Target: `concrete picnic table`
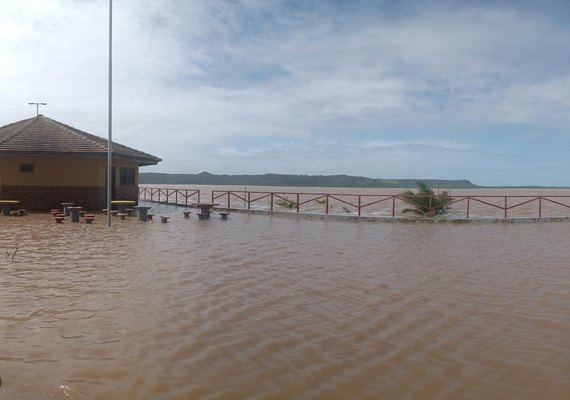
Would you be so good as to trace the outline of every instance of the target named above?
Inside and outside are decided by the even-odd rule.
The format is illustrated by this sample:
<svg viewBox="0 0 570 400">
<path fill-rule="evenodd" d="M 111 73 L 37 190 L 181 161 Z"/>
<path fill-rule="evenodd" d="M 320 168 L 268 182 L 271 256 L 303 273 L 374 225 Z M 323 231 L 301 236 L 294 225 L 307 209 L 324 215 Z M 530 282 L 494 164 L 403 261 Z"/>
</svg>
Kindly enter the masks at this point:
<svg viewBox="0 0 570 400">
<path fill-rule="evenodd" d="M 214 207 L 219 205 L 219 203 L 215 203 L 209 202 L 211 203 L 205 202 L 195 202 L 197 203 L 192 203 L 192 205 L 198 208 L 200 208 L 200 212 L 204 217 L 205 218 L 209 218 L 210 216 L 210 210 Z"/>
<path fill-rule="evenodd" d="M 20 201 L 18 200 L 0 200 L 0 204 L 2 207 L 2 214 L 5 215 L 10 215 L 11 211 L 11 207 L 14 205 L 19 205 Z"/>
<path fill-rule="evenodd" d="M 136 201 L 128 200 L 114 200 L 110 202 L 113 205 L 117 205 L 119 213 L 126 213 L 126 210 L 128 206 L 134 206 L 136 203 Z"/>
<path fill-rule="evenodd" d="M 79 222 L 80 216 L 79 212 L 84 208 L 80 206 L 68 206 L 67 209 L 69 213 L 71 222 Z"/>
<path fill-rule="evenodd" d="M 66 202 L 65 203 L 61 203 L 63 209 L 62 212 L 65 216 L 69 216 L 70 215 L 69 211 L 69 207 L 74 206 L 74 203 Z"/>
<path fill-rule="evenodd" d="M 141 220 L 146 222 L 148 219 L 148 210 L 152 207 L 146 206 L 135 206 L 133 207 L 136 211 L 137 219 Z"/>
</svg>

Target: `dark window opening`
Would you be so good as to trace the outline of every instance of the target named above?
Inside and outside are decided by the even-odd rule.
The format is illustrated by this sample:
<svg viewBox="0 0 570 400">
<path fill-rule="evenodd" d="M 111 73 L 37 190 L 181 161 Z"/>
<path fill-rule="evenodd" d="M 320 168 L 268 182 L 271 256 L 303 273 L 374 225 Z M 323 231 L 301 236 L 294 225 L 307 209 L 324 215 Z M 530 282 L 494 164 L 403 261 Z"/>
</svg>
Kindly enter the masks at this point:
<svg viewBox="0 0 570 400">
<path fill-rule="evenodd" d="M 32 163 L 22 163 L 21 165 L 20 163 L 19 169 L 20 173 L 34 173 L 35 169 L 35 165 Z"/>
<path fill-rule="evenodd" d="M 120 168 L 120 185 L 123 186 L 135 186 L 136 182 L 135 183 L 136 177 L 136 169 L 134 168 Z"/>
</svg>

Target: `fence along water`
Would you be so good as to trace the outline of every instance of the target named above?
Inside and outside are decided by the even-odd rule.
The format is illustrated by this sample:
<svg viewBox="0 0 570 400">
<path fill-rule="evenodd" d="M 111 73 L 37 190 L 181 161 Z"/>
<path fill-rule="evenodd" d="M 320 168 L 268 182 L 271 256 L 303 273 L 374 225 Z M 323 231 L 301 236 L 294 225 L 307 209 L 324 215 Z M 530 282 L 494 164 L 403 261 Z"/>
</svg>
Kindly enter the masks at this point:
<svg viewBox="0 0 570 400">
<path fill-rule="evenodd" d="M 347 214 L 361 217 L 372 216 L 392 217 L 393 218 L 405 216 L 404 210 L 410 207 L 401 194 L 386 193 L 381 189 L 376 193 L 326 192 L 311 191 L 308 187 L 302 191 L 258 190 L 218 189 L 151 187 L 140 187 L 138 197 L 142 200 L 189 207 L 191 203 L 203 201 L 205 197 L 214 202 L 219 203 L 221 208 L 241 210 L 258 210 L 262 211 L 307 213 L 328 215 L 335 214 Z M 565 190 L 552 190 L 542 194 L 491 194 L 487 193 L 451 194 L 452 202 L 448 213 L 448 217 L 469 219 L 478 218 L 525 218 L 570 217 L 570 197 Z"/>
</svg>

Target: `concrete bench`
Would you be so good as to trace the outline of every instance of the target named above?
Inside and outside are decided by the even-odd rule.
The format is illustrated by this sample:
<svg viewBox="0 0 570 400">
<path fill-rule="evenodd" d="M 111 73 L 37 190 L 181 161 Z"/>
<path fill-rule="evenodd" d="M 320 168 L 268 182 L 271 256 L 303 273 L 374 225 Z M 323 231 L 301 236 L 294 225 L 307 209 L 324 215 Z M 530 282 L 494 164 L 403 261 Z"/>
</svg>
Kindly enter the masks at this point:
<svg viewBox="0 0 570 400">
<path fill-rule="evenodd" d="M 183 211 L 184 218 L 189 218 L 189 216 L 191 213 L 191 211 Z"/>
<path fill-rule="evenodd" d="M 20 209 L 17 211 L 19 211 L 21 216 L 23 215 L 27 215 L 28 214 L 27 209 Z"/>
<path fill-rule="evenodd" d="M 56 223 L 62 223 L 65 217 L 63 216 L 57 215 L 59 216 L 54 216 L 54 219 Z"/>
<path fill-rule="evenodd" d="M 161 222 L 163 223 L 167 223 L 169 218 L 171 217 L 168 216 L 160 216 Z"/>
<path fill-rule="evenodd" d="M 148 221 L 152 221 L 154 216 L 154 214 L 152 213 L 147 213 L 147 219 Z"/>
<path fill-rule="evenodd" d="M 12 210 L 10 213 L 11 216 L 19 216 L 24 215 L 19 211 L 21 210 Z"/>
<path fill-rule="evenodd" d="M 91 224 L 94 220 L 95 219 L 95 215 L 93 214 L 85 214 L 84 217 L 84 219 L 87 224 Z"/>
<path fill-rule="evenodd" d="M 200 220 L 203 220 L 208 219 L 209 215 L 205 213 L 198 213 L 196 214 Z"/>
<path fill-rule="evenodd" d="M 111 210 L 111 212 L 112 216 L 116 217 L 119 213 L 119 211 L 117 210 Z"/>
<path fill-rule="evenodd" d="M 121 220 L 125 220 L 128 215 L 127 213 L 118 213 L 117 215 Z"/>
<path fill-rule="evenodd" d="M 222 213 L 219 213 L 221 217 L 222 220 L 227 220 L 229 213 L 225 212 L 220 212 Z"/>
<path fill-rule="evenodd" d="M 61 212 L 61 210 L 59 209 L 51 209 L 50 212 L 54 217 L 56 214 L 60 214 Z"/>
</svg>

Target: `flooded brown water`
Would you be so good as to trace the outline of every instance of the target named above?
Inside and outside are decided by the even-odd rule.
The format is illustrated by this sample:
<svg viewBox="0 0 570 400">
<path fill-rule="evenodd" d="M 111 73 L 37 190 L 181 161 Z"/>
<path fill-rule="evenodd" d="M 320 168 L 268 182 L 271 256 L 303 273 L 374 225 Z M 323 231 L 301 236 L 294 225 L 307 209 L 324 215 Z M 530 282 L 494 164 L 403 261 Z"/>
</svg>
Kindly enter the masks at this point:
<svg viewBox="0 0 570 400">
<path fill-rule="evenodd" d="M 1 399 L 497 399 L 533 399 L 567 400 L 570 396 L 570 223 L 433 225 L 312 220 L 232 213 L 226 222 L 214 214 L 211 220 L 183 219 L 180 208 L 152 205 L 157 214 L 171 215 L 169 224 L 115 220 L 109 229 L 100 215 L 94 225 L 71 223 L 56 225 L 50 216 L 0 217 L 0 355 Z"/>
</svg>

